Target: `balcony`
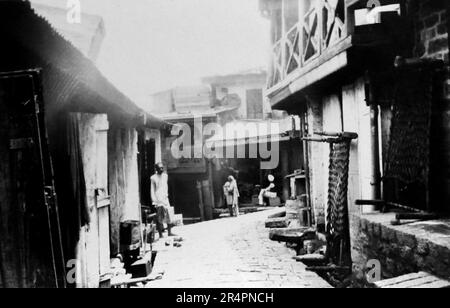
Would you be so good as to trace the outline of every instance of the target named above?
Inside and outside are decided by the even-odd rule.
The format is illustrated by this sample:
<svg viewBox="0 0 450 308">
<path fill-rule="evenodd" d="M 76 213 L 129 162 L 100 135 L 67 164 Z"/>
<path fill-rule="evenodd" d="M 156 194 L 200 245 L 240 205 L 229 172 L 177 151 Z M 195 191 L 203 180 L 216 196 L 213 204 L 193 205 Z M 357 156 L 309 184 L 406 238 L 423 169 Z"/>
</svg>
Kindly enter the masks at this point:
<svg viewBox="0 0 450 308">
<path fill-rule="evenodd" d="M 359 43 L 367 45 L 376 41 L 380 42 L 383 38 L 383 31 L 380 31 L 380 24 L 379 20 L 372 25 L 355 26 L 362 17 L 356 13 L 368 14 L 367 0 L 265 0 L 267 13 L 271 19 L 273 33 L 278 28 L 278 34 L 272 33 L 273 44 L 271 51 L 267 88 L 269 97 L 277 95 L 282 91 L 284 96 L 302 89 L 348 65 L 348 56 L 345 51 Z M 295 5 L 299 13 L 293 18 L 291 12 L 292 3 L 287 11 L 283 3 L 296 1 Z M 286 14 L 289 14 L 290 21 L 286 23 Z M 295 24 L 288 29 L 287 24 Z M 306 75 L 316 70 L 315 74 Z"/>
</svg>

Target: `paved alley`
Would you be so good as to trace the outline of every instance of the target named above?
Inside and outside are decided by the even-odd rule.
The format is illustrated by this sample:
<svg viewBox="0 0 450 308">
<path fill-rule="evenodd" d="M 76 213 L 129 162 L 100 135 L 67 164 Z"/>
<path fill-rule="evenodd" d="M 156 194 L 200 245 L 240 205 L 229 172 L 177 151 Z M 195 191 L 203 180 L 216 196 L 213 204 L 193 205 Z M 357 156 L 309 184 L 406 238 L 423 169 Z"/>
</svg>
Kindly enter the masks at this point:
<svg viewBox="0 0 450 308">
<path fill-rule="evenodd" d="M 270 241 L 268 237 L 268 231 L 264 226 L 264 222 L 268 215 L 275 213 L 278 209 L 244 215 L 237 218 L 227 218 L 176 228 L 175 232 L 184 238 L 182 247 L 165 246 L 165 241 L 159 241 L 154 247 L 158 252 L 153 272 L 165 272 L 162 279 L 148 283 L 145 287 L 152 288 L 166 287 L 171 288 L 207 288 L 211 287 L 238 288 L 246 287 L 257 288 L 284 287 L 294 287 L 298 288 L 311 287 L 321 288 L 330 286 L 327 282 L 314 273 L 306 271 L 305 265 L 292 259 L 295 253 L 292 249 L 288 249 L 284 244 Z"/>
</svg>

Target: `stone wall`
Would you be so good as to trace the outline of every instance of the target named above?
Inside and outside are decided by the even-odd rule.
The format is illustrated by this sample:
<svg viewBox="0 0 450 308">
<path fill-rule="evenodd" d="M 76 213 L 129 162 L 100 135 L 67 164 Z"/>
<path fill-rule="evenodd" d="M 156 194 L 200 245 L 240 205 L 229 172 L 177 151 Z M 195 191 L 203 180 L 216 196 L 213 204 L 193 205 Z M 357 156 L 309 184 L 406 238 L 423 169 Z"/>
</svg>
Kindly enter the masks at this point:
<svg viewBox="0 0 450 308">
<path fill-rule="evenodd" d="M 355 273 L 362 275 L 369 260 L 379 260 L 381 264 L 382 278 L 391 278 L 414 272 L 425 271 L 446 279 L 450 278 L 450 242 L 448 221 L 438 221 L 418 223 L 410 225 L 398 226 L 393 226 L 389 223 L 394 218 L 394 214 L 377 214 L 379 215 L 351 216 L 352 255 Z"/>
<path fill-rule="evenodd" d="M 413 53 L 413 57 L 431 58 L 444 60 L 447 66 L 447 73 L 444 79 L 444 98 L 438 110 L 439 115 L 435 120 L 439 123 L 436 123 L 437 130 L 433 134 L 435 137 L 432 141 L 435 146 L 435 150 L 438 155 L 435 159 L 441 163 L 436 167 L 441 170 L 432 176 L 444 179 L 444 191 L 447 191 L 446 197 L 441 199 L 444 204 L 449 204 L 450 198 L 450 192 L 448 188 L 450 185 L 450 87 L 449 54 L 448 27 L 449 29 L 449 4 L 448 0 L 432 0 L 416 1 L 412 0 L 413 5 L 411 12 L 413 18 L 415 22 L 415 41 Z M 439 185 L 437 182 L 434 186 Z M 437 173 L 442 172 L 442 174 Z"/>
<path fill-rule="evenodd" d="M 414 53 L 416 57 L 422 57 L 443 59 L 448 62 L 449 53 L 448 48 L 448 16 L 447 7 L 448 5 L 446 0 L 427 0 L 418 2 L 414 14 L 414 19 L 416 22 L 415 29 L 416 27 L 415 36 L 416 41 Z"/>
<path fill-rule="evenodd" d="M 450 67 L 447 67 L 447 71 L 445 85 L 445 89 L 444 112 L 442 113 L 441 122 L 442 124 L 441 129 L 443 130 L 442 145 L 442 152 L 445 156 L 444 161 L 445 165 L 444 166 L 446 183 L 445 184 L 447 195 L 445 200 L 445 204 L 450 204 L 450 188 L 449 190 L 450 184 Z"/>
<path fill-rule="evenodd" d="M 352 249 L 352 257 L 355 273 L 362 277 L 368 261 L 374 259 L 381 262 L 383 279 L 419 271 L 426 271 L 447 279 L 450 277 L 450 226 L 450 221 L 419 223 L 401 226 L 393 226 L 389 223 L 394 218 L 393 214 L 363 215 L 355 213 L 350 216 Z M 414 33 L 415 41 L 412 57 L 440 59 L 446 61 L 447 71 L 444 81 L 444 94 L 439 106 L 438 115 L 435 119 L 437 130 L 432 135 L 432 143 L 436 145 L 436 151 L 443 153 L 439 160 L 439 168 L 445 173 L 431 175 L 440 179 L 444 178 L 447 196 L 442 196 L 442 204 L 448 206 L 450 198 L 450 193 L 448 187 L 450 187 L 450 70 L 448 66 L 449 56 L 448 27 L 448 0 L 429 0 L 419 1 L 411 0 L 412 8 L 409 12 L 415 23 Z"/>
</svg>

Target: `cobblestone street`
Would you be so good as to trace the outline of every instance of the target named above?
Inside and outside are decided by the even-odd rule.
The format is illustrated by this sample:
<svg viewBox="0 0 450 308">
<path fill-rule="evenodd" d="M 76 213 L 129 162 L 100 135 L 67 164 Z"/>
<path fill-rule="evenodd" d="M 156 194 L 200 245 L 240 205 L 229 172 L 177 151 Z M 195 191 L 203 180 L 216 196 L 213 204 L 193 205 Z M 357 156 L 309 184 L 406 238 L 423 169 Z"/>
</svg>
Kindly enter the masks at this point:
<svg viewBox="0 0 450 308">
<path fill-rule="evenodd" d="M 145 287 L 152 288 L 158 287 L 181 288 L 202 288 L 217 287 L 234 288 L 250 287 L 259 288 L 282 287 L 294 287 L 298 288 L 311 287 L 321 288 L 330 286 L 327 282 L 314 273 L 306 271 L 305 265 L 292 259 L 295 253 L 292 249 L 288 249 L 284 244 L 270 241 L 268 237 L 268 231 L 264 226 L 264 222 L 268 215 L 275 213 L 280 209 L 270 210 L 241 216 L 237 218 L 227 218 L 176 228 L 175 232 L 184 238 L 181 247 L 165 246 L 165 241 L 160 240 L 154 247 L 158 252 L 153 272 L 164 272 L 162 279 L 148 283 Z"/>
</svg>

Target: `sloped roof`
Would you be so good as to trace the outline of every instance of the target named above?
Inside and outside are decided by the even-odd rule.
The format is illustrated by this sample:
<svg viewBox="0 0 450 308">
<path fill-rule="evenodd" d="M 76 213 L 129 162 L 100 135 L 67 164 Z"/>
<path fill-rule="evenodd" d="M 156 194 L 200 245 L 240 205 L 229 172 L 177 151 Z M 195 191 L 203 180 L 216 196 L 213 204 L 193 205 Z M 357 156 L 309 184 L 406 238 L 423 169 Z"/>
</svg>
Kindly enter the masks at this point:
<svg viewBox="0 0 450 308">
<path fill-rule="evenodd" d="M 178 112 L 174 112 L 162 114 L 157 115 L 162 119 L 168 121 L 193 119 L 197 117 L 206 118 L 214 118 L 221 114 L 233 111 L 240 107 L 238 106 L 220 106 L 218 107 L 205 109 L 194 112 L 188 112 L 182 113 Z"/>
<path fill-rule="evenodd" d="M 44 96 L 46 103 L 50 105 L 50 109 L 68 109 L 72 111 L 106 113 L 122 118 L 129 119 L 153 127 L 159 127 L 165 124 L 163 121 L 145 112 L 107 80 L 96 67 L 91 60 L 87 59 L 82 53 L 56 31 L 47 20 L 37 15 L 31 7 L 29 2 L 0 2 L 0 32 L 5 43 L 2 50 L 11 57 L 0 57 L 0 70 L 16 70 L 42 68 L 43 72 Z"/>
<path fill-rule="evenodd" d="M 48 20 L 58 33 L 67 40 L 71 42 L 75 46 L 87 57 L 93 61 L 95 61 L 100 50 L 100 47 L 105 35 L 105 28 L 103 20 L 100 16 L 89 14 L 82 12 L 82 23 L 67 23 L 67 11 L 65 8 L 39 3 L 33 3 L 32 1 L 31 5 L 35 12 L 39 15 Z"/>
<path fill-rule="evenodd" d="M 202 78 L 202 82 L 206 84 L 232 85 L 237 85 L 241 84 L 244 85 L 248 83 L 260 83 L 265 86 L 267 77 L 267 71 L 262 68 L 254 68 L 250 69 L 241 71 L 230 74 L 222 75 L 211 76 L 207 76 Z"/>
<path fill-rule="evenodd" d="M 224 147 L 227 147 L 239 145 L 261 143 L 282 141 L 289 140 L 288 133 L 299 128 L 299 118 L 291 116 L 284 119 L 274 120 L 240 120 L 227 123 L 223 126 L 221 131 L 215 132 L 217 133 L 206 141 L 206 144 Z"/>
</svg>

